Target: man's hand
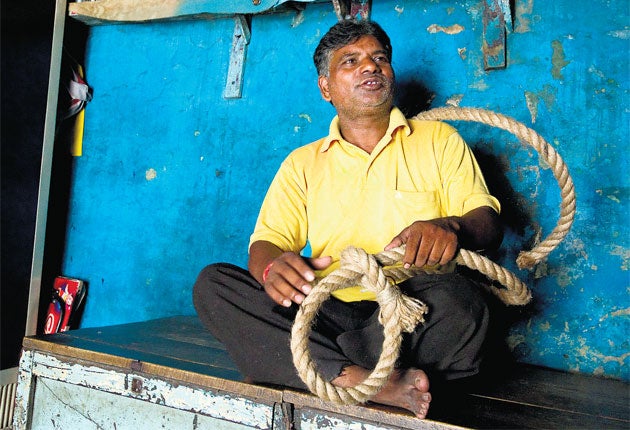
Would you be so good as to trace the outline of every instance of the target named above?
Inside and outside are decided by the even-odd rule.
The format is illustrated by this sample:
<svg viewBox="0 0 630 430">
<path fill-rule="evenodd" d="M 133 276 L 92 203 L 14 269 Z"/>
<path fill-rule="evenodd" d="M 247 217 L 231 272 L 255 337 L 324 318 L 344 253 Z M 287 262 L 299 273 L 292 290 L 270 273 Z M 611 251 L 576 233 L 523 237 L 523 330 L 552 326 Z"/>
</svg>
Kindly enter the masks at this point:
<svg viewBox="0 0 630 430">
<path fill-rule="evenodd" d="M 250 272 L 263 287 L 268 295 L 277 303 L 288 308 L 293 302 L 300 304 L 311 291 L 311 283 L 315 278 L 314 270 L 326 269 L 332 262 L 332 257 L 305 258 L 293 252 L 285 252 L 270 242 L 260 240 L 251 244 L 249 251 L 249 258 L 248 267 Z"/>
<path fill-rule="evenodd" d="M 285 252 L 273 260 L 271 266 L 268 271 L 263 285 L 266 292 L 275 302 L 283 306 L 290 307 L 292 302 L 299 304 L 304 300 L 305 296 L 309 294 L 312 288 L 310 283 L 316 278 L 313 269 L 324 269 L 330 265 L 332 261 L 332 257 L 308 258 L 304 258 L 292 252 Z"/>
<path fill-rule="evenodd" d="M 387 250 L 406 244 L 405 254 L 403 258 L 403 264 L 407 268 L 414 264 L 417 267 L 422 267 L 426 265 L 444 265 L 451 261 L 455 256 L 458 250 L 459 244 L 458 232 L 459 228 L 458 224 L 449 218 L 442 218 L 428 221 L 417 221 L 412 224 L 401 231 L 384 249 Z"/>
<path fill-rule="evenodd" d="M 414 265 L 418 267 L 439 264 L 443 265 L 451 261 L 456 255 L 460 247 L 472 250 L 485 249 L 498 246 L 502 239 L 502 227 L 497 213 L 491 207 L 483 206 L 470 211 L 460 217 L 453 216 L 424 221 L 417 221 L 401 231 L 384 249 L 388 250 L 406 244 L 405 255 L 402 262 L 407 267 Z"/>
</svg>

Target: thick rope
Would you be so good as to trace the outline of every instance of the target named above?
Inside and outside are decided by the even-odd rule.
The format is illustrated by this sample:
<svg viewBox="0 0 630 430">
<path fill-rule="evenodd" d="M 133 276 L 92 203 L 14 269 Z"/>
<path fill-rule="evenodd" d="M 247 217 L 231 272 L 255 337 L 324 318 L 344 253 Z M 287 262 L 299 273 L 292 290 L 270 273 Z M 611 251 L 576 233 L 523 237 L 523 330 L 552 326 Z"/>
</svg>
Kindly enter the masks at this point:
<svg viewBox="0 0 630 430">
<path fill-rule="evenodd" d="M 429 308 L 419 301 L 403 294 L 393 283 L 398 281 L 397 276 L 402 276 L 406 279 L 418 271 L 400 270 L 388 271 L 379 266 L 376 258 L 359 248 L 349 247 L 341 253 L 341 267 L 319 281 L 301 304 L 292 328 L 291 345 L 294 364 L 301 378 L 313 393 L 326 400 L 344 404 L 363 403 L 376 394 L 389 378 L 397 361 L 402 338 L 401 331 L 412 332 L 419 323 L 424 321 L 423 316 Z M 375 293 L 381 308 L 379 318 L 384 327 L 384 339 L 382 351 L 376 367 L 362 383 L 352 388 L 344 388 L 333 385 L 319 375 L 308 350 L 308 341 L 313 320 L 320 306 L 334 290 L 357 285 Z"/>
<path fill-rule="evenodd" d="M 574 185 L 566 165 L 560 156 L 550 144 L 536 132 L 523 124 L 509 117 L 483 109 L 474 108 L 444 107 L 422 112 L 413 118 L 420 120 L 452 120 L 473 121 L 482 123 L 508 131 L 534 148 L 540 156 L 550 167 L 557 181 L 561 191 L 560 217 L 554 230 L 541 242 L 529 251 L 522 251 L 516 261 L 519 268 L 531 268 L 547 256 L 564 239 L 571 227 L 575 216 L 576 206 L 576 199 Z"/>
<path fill-rule="evenodd" d="M 414 276 L 421 272 L 430 273 L 440 273 L 451 270 L 447 267 L 423 268 L 412 267 L 407 269 L 400 264 L 405 250 L 404 245 L 375 255 L 369 255 L 362 248 L 348 247 L 342 252 L 339 268 L 315 283 L 310 294 L 306 296 L 299 309 L 292 327 L 291 346 L 294 364 L 300 377 L 312 392 L 322 399 L 342 404 L 364 403 L 377 393 L 387 381 L 394 370 L 402 339 L 402 332 L 413 332 L 418 323 L 424 322 L 424 315 L 429 310 L 423 303 L 402 293 L 396 284 Z M 319 375 L 308 349 L 308 342 L 313 321 L 321 304 L 328 299 L 333 291 L 352 286 L 359 286 L 376 294 L 376 299 L 380 306 L 379 320 L 384 327 L 384 338 L 382 350 L 377 364 L 374 369 L 362 383 L 352 388 L 342 388 L 332 384 Z M 489 278 L 499 282 L 507 288 L 488 287 L 506 304 L 523 305 L 531 300 L 531 292 L 514 274 L 481 255 L 465 250 L 460 250 L 455 260 L 457 264 L 464 265 L 479 271 Z"/>
<path fill-rule="evenodd" d="M 311 292 L 301 304 L 292 327 L 291 346 L 294 364 L 300 377 L 314 394 L 325 400 L 343 404 L 364 403 L 376 394 L 388 380 L 398 359 L 403 332 L 412 332 L 418 323 L 424 322 L 424 315 L 428 310 L 424 304 L 401 293 L 396 284 L 421 272 L 438 271 L 442 269 L 414 268 L 405 269 L 400 263 L 404 254 L 404 246 L 372 256 L 359 248 L 349 247 L 341 253 L 341 267 L 315 283 Z M 319 375 L 308 349 L 308 341 L 315 316 L 322 303 L 329 298 L 333 291 L 351 286 L 360 286 L 375 293 L 380 308 L 379 321 L 384 325 L 384 340 L 381 355 L 374 369 L 363 382 L 353 388 L 344 388 L 333 385 Z M 485 110 L 470 108 L 439 108 L 416 115 L 415 120 L 454 120 L 477 121 L 509 131 L 535 148 L 551 168 L 561 190 L 562 200 L 560 218 L 553 232 L 533 249 L 519 254 L 517 261 L 519 268 L 531 268 L 549 254 L 566 236 L 575 216 L 575 195 L 573 183 L 566 166 L 555 150 L 537 133 L 511 118 Z M 522 305 L 531 301 L 531 292 L 512 272 L 476 253 L 461 248 L 454 261 L 458 264 L 477 270 L 506 288 L 487 287 L 505 303 L 511 305 Z"/>
</svg>

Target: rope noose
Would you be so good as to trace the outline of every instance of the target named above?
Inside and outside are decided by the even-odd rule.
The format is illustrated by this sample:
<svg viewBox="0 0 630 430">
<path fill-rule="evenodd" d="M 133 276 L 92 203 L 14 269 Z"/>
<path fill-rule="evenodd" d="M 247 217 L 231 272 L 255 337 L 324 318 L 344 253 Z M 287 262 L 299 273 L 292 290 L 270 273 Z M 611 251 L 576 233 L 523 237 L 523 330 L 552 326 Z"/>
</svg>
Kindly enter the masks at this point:
<svg viewBox="0 0 630 430">
<path fill-rule="evenodd" d="M 418 323 L 423 322 L 428 309 L 424 304 L 401 293 L 395 284 L 430 269 L 416 268 L 404 269 L 400 263 L 404 254 L 404 246 L 374 255 L 370 255 L 360 248 L 348 247 L 341 253 L 340 268 L 317 281 L 300 306 L 292 328 L 291 343 L 294 364 L 300 377 L 314 394 L 325 400 L 343 404 L 364 403 L 377 393 L 388 380 L 398 358 L 403 332 L 412 332 Z M 363 382 L 352 388 L 344 388 L 333 385 L 320 376 L 308 350 L 308 344 L 312 323 L 321 304 L 328 299 L 333 291 L 351 286 L 360 286 L 375 293 L 380 307 L 379 321 L 384 325 L 384 340 L 381 355 L 374 369 Z M 537 133 L 516 120 L 487 110 L 472 108 L 447 107 L 434 109 L 415 115 L 414 120 L 452 120 L 475 121 L 506 130 L 533 147 L 551 168 L 561 190 L 562 201 L 559 221 L 551 233 L 535 247 L 529 251 L 522 251 L 517 258 L 518 268 L 531 268 L 548 255 L 566 236 L 574 220 L 576 204 L 574 186 L 566 165 L 556 151 Z M 531 301 L 531 292 L 513 273 L 481 255 L 461 248 L 455 259 L 456 263 L 477 270 L 506 288 L 500 288 L 490 285 L 489 289 L 507 305 L 522 305 Z"/>
</svg>

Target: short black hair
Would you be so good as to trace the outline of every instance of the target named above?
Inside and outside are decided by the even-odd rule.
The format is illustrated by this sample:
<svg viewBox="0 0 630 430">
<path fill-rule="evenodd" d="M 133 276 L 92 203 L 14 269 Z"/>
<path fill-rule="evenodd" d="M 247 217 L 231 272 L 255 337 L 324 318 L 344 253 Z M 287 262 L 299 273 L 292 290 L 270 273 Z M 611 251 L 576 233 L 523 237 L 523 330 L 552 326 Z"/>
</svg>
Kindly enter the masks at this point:
<svg viewBox="0 0 630 430">
<path fill-rule="evenodd" d="M 392 58 L 392 49 L 389 37 L 383 29 L 375 22 L 367 20 L 345 19 L 340 21 L 328 30 L 328 31 L 321 39 L 313 55 L 313 60 L 319 76 L 328 76 L 330 63 L 333 52 L 347 45 L 355 42 L 363 36 L 369 35 L 375 37 L 385 49 L 390 61 Z"/>
</svg>

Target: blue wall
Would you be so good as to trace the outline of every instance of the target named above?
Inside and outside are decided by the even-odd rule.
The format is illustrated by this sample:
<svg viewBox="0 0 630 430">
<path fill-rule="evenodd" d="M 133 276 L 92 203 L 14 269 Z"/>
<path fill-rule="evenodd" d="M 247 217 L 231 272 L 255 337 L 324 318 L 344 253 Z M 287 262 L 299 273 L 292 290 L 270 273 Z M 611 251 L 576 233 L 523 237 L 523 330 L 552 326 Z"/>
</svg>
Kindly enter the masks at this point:
<svg viewBox="0 0 630 430">
<path fill-rule="evenodd" d="M 231 18 L 92 27 L 88 43 L 86 72 L 95 97 L 86 110 L 84 153 L 75 163 L 63 274 L 85 279 L 89 285 L 81 327 L 122 323 L 193 312 L 190 290 L 198 272 L 209 262 L 226 261 L 245 266 L 248 239 L 265 191 L 282 159 L 290 150 L 323 136 L 335 111 L 319 97 L 311 56 L 320 37 L 337 19 L 330 3 L 309 4 L 304 11 L 253 16 L 241 99 L 223 99 L 234 23 Z M 508 66 L 505 70 L 484 71 L 482 51 L 482 1 L 398 1 L 374 0 L 371 16 L 389 32 L 394 46 L 394 64 L 401 89 L 401 103 L 437 107 L 452 103 L 490 109 L 510 116 L 532 127 L 556 147 L 567 163 L 576 185 L 578 207 L 575 224 L 565 241 L 534 271 L 519 271 L 513 263 L 518 251 L 552 230 L 558 218 L 560 197 L 554 177 L 535 152 L 508 133 L 474 123 L 455 123 L 477 153 L 493 190 L 502 201 L 507 234 L 497 261 L 516 272 L 534 291 L 535 301 L 530 307 L 506 311 L 512 327 L 505 339 L 518 360 L 551 367 L 630 380 L 630 279 L 628 273 L 628 48 L 627 5 L 622 2 L 563 0 L 551 2 L 516 1 L 513 30 L 508 36 Z M 456 31 L 428 31 L 433 24 Z"/>
</svg>

